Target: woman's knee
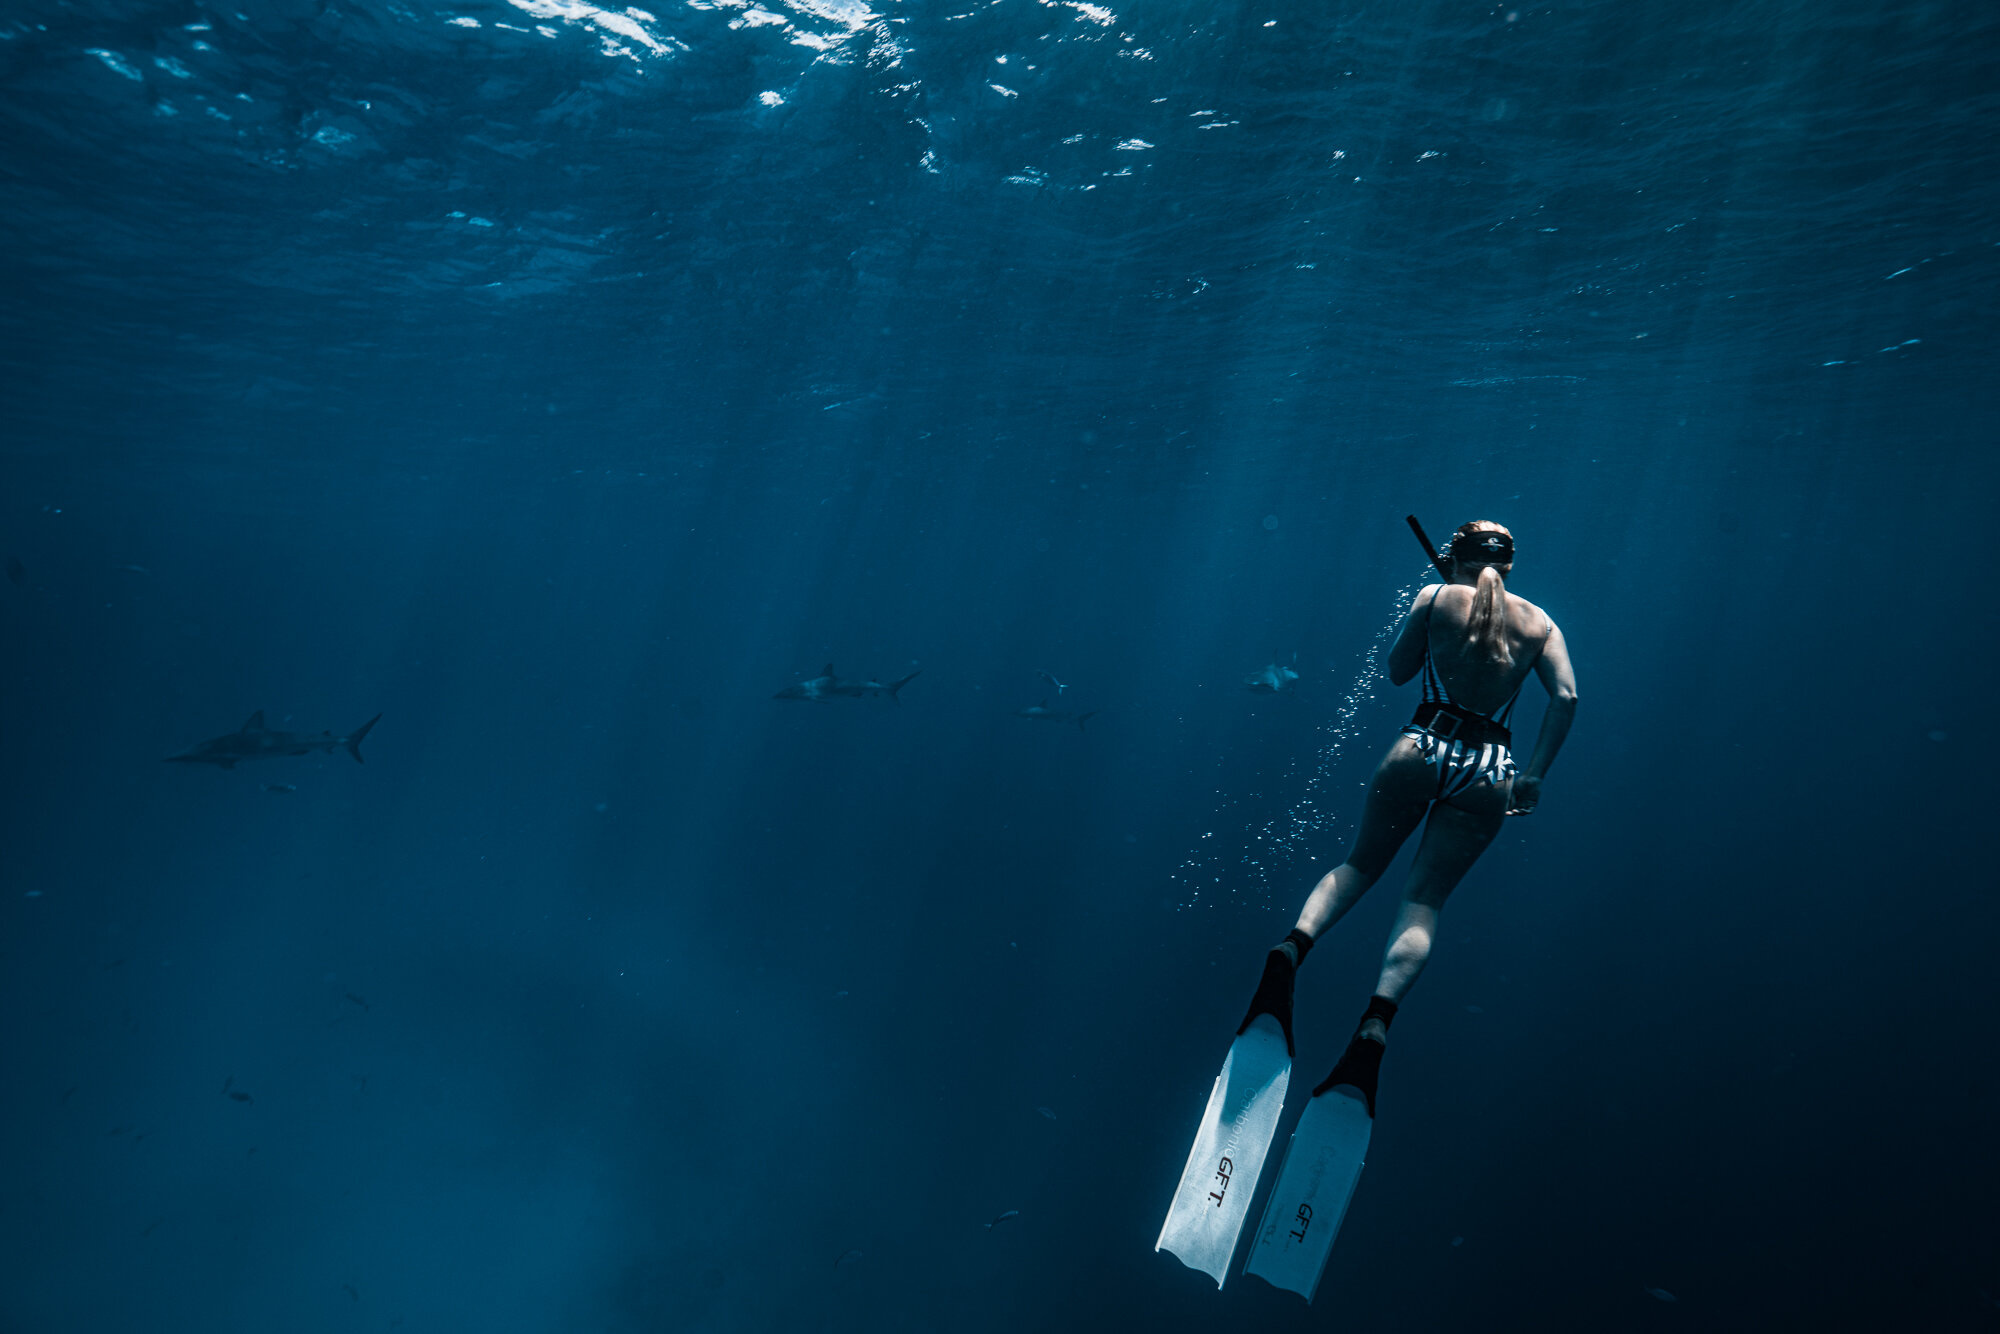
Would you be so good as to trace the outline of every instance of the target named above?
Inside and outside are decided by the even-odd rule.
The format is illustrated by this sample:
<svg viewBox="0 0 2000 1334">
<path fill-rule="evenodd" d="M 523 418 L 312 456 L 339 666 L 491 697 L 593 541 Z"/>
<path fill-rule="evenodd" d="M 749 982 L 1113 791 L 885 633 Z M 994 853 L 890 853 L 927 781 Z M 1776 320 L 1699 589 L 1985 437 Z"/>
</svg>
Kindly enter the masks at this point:
<svg viewBox="0 0 2000 1334">
<path fill-rule="evenodd" d="M 1371 888 L 1387 870 L 1390 859 L 1362 858 L 1357 850 L 1351 852 L 1336 871 L 1329 874 L 1329 880 L 1337 877 L 1342 880 L 1350 893 L 1357 895 Z"/>
</svg>

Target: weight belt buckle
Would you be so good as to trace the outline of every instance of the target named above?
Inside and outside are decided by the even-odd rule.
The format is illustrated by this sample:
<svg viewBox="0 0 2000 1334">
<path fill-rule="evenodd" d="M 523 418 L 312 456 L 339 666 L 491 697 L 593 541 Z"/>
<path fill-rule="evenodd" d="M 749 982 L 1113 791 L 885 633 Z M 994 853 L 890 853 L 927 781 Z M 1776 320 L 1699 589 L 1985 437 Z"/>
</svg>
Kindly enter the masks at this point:
<svg viewBox="0 0 2000 1334">
<path fill-rule="evenodd" d="M 1447 741 L 1456 740 L 1468 720 L 1462 715 L 1438 706 L 1433 714 L 1427 729 L 1440 740 Z M 1440 727 L 1440 721 L 1449 719 L 1449 727 Z"/>
</svg>

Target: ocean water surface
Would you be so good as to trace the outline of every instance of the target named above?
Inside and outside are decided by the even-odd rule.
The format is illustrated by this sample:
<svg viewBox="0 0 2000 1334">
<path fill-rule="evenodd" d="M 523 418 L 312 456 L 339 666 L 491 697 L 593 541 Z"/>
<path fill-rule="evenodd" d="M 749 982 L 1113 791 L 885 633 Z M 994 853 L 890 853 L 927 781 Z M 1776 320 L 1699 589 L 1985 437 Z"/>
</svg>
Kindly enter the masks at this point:
<svg viewBox="0 0 2000 1334">
<path fill-rule="evenodd" d="M 11 1332 L 1359 1330 L 2000 1330 L 1991 787 L 1996 303 L 2000 290 L 2000 12 L 1968 0 L 1177 5 L 1040 0 L 691 0 L 645 10 L 565 0 L 72 0 L 0 13 L 0 557 L 0 1052 L 0 1328 Z M 1236 1274 L 1221 1291 L 1152 1247 L 1207 1092 L 1269 947 L 1352 833 L 1362 787 L 1413 702 L 1372 657 L 1426 571 L 1408 512 L 1438 535 L 1483 516 L 1516 533 L 1514 587 L 1562 623 L 1580 677 L 1580 716 L 1533 819 L 1514 821 L 1459 891 L 1393 1034 L 1368 1166 L 1314 1305 Z M 1371 987 L 1403 863 L 1314 953 L 1300 980 L 1295 1100 L 1336 1058 Z M 258 712 L 318 749 L 231 766 L 162 763 Z M 828 665 L 891 696 L 773 698 Z M 1268 664 L 1300 673 L 1276 696 L 1244 688 Z"/>
</svg>

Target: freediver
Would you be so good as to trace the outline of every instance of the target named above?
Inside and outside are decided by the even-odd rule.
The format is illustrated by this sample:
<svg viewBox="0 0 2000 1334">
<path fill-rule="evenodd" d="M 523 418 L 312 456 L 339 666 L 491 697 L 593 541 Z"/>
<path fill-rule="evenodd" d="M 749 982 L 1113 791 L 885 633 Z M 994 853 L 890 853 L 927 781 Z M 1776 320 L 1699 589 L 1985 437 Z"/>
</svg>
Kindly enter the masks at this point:
<svg viewBox="0 0 2000 1334">
<path fill-rule="evenodd" d="M 1295 973 L 1317 938 L 1345 915 L 1383 874 L 1411 832 L 1425 825 L 1373 995 L 1339 1063 L 1314 1093 L 1347 1084 L 1363 1093 L 1371 1118 L 1389 1024 L 1429 958 L 1439 916 L 1449 895 L 1498 833 L 1506 816 L 1526 816 L 1538 808 L 1543 781 L 1571 726 L 1578 701 L 1574 675 L 1562 632 L 1542 609 L 1505 589 L 1515 555 L 1512 534 L 1496 522 L 1481 520 L 1464 524 L 1432 559 L 1447 582 L 1427 586 L 1415 596 L 1388 657 L 1388 677 L 1399 686 L 1422 673 L 1424 698 L 1374 773 L 1354 842 L 1343 863 L 1323 877 L 1310 893 L 1293 929 L 1268 954 L 1262 979 L 1239 1034 L 1262 1012 L 1276 1016 L 1290 1037 Z M 1532 672 L 1550 695 L 1533 751 L 1525 767 L 1516 767 L 1506 723 L 1519 692 Z"/>
</svg>

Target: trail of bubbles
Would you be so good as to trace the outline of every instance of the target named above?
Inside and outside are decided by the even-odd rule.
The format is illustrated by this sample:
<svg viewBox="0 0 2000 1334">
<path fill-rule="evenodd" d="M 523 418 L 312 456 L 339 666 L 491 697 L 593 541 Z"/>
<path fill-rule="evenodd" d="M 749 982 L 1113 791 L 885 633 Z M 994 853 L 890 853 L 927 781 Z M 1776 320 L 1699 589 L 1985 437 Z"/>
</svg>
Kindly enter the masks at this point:
<svg viewBox="0 0 2000 1334">
<path fill-rule="evenodd" d="M 1273 872 L 1289 871 L 1297 855 L 1337 818 L 1334 803 L 1325 799 L 1328 782 L 1354 736 L 1361 708 L 1372 699 L 1385 673 L 1387 654 L 1408 607 L 1425 580 L 1419 578 L 1399 589 L 1391 616 L 1374 635 L 1356 675 L 1346 690 L 1332 718 L 1317 728 L 1322 739 L 1311 753 L 1311 768 L 1299 793 L 1278 817 L 1243 824 L 1241 850 L 1224 850 L 1232 841 L 1207 831 L 1171 877 L 1182 892 L 1177 906 L 1184 909 L 1238 895 L 1237 882 L 1247 878 L 1268 895 Z M 1295 755 L 1279 781 L 1286 788 L 1297 781 L 1303 762 Z M 1243 803 L 1223 793 L 1215 811 L 1218 818 Z M 1243 800 L 1256 801 L 1263 794 L 1250 791 Z"/>
</svg>

